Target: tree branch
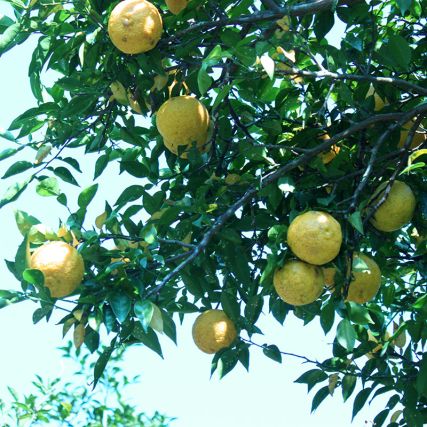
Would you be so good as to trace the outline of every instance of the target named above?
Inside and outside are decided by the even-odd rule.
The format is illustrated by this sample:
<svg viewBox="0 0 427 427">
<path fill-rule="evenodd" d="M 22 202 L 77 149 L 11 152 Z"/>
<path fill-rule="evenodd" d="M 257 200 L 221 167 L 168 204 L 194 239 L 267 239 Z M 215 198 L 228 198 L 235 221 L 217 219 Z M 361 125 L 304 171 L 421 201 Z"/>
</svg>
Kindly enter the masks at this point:
<svg viewBox="0 0 427 427">
<path fill-rule="evenodd" d="M 391 84 L 406 90 L 427 96 L 427 88 L 418 85 L 399 78 L 385 77 L 379 77 L 367 75 L 350 74 L 342 73 L 336 73 L 325 70 L 315 72 L 302 70 L 295 68 L 291 68 L 288 70 L 276 70 L 276 74 L 291 75 L 296 75 L 304 77 L 321 78 L 330 78 L 336 80 L 344 80 L 363 81 L 384 84 Z"/>
<path fill-rule="evenodd" d="M 223 18 L 213 21 L 203 21 L 190 26 L 183 30 L 160 41 L 158 45 L 163 46 L 175 42 L 181 37 L 189 33 L 206 31 L 214 28 L 230 26 L 231 25 L 238 25 L 268 21 L 279 19 L 286 15 L 291 16 L 301 16 L 318 13 L 332 8 L 335 0 L 313 0 L 313 1 L 305 3 L 293 5 L 291 6 L 274 10 L 265 11 L 249 15 L 245 15 L 235 18 Z M 365 0 L 340 0 L 337 5 L 348 5 L 362 2 Z"/>
</svg>

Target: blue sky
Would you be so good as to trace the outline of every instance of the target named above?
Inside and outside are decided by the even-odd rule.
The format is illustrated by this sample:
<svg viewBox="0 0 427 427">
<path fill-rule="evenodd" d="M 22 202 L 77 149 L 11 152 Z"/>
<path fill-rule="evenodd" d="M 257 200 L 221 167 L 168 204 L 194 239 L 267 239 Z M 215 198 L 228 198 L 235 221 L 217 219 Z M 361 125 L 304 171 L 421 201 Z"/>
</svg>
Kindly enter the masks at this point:
<svg viewBox="0 0 427 427">
<path fill-rule="evenodd" d="M 370 420 L 382 409 L 379 400 L 371 408 L 367 407 L 350 424 L 353 397 L 343 405 L 340 389 L 313 414 L 309 414 L 314 391 L 307 395 L 305 386 L 292 383 L 302 373 L 313 367 L 285 357 L 282 365 L 267 359 L 259 349 L 252 348 L 249 374 L 240 366 L 223 379 L 209 378 L 211 357 L 200 352 L 193 343 L 191 337 L 191 326 L 195 316 L 188 316 L 183 325 L 178 327 L 178 346 L 161 336 L 164 360 L 141 345 L 127 349 L 124 366 L 128 376 L 141 375 L 141 383 L 128 391 L 128 398 L 149 414 L 156 410 L 178 418 L 172 425 L 176 427 L 266 427 L 324 427 L 366 426 L 365 421 Z M 37 307 L 35 303 L 26 302 L 0 310 L 0 397 L 6 398 L 6 385 L 10 385 L 22 393 L 29 393 L 34 374 L 50 378 L 71 376 L 72 371 L 55 349 L 63 344 L 61 326 L 55 326 L 55 320 L 32 325 L 31 314 Z M 45 224 L 56 229 L 60 219 L 65 220 L 68 212 L 53 199 L 37 197 L 34 188 L 29 188 L 17 202 L 0 210 L 1 243 L 0 248 L 0 289 L 17 289 L 19 285 L 1 260 L 14 258 L 21 237 L 14 223 L 13 209 L 21 209 L 35 216 Z M 0 58 L 0 127 L 7 128 L 13 118 L 35 104 L 29 85 L 27 69 L 36 40 L 32 39 Z M 277 344 L 281 350 L 293 352 L 322 360 L 330 355 L 333 333 L 325 337 L 316 320 L 304 328 L 302 321 L 289 315 L 283 327 L 264 311 L 259 325 L 265 334 L 253 337 L 255 342 Z M 135 179 L 127 175 L 118 176 L 118 167 L 113 165 L 101 179 L 98 193 L 90 209 L 89 218 L 94 218 L 103 211 L 104 201 L 114 202 L 125 187 L 134 183 Z M 82 188 L 91 184 L 96 155 L 81 155 L 79 159 L 84 173 L 77 178 Z M 60 184 L 74 205 L 79 190 L 67 184 Z M 14 182 L 14 177 L 0 183 L 0 194 Z M 34 153 L 23 151 L 19 160 L 33 160 Z M 7 4 L 0 2 L 0 13 L 10 14 Z M 9 146 L 7 141 L 0 139 L 0 151 Z M 0 172 L 11 164 L 4 160 L 0 165 Z"/>
</svg>

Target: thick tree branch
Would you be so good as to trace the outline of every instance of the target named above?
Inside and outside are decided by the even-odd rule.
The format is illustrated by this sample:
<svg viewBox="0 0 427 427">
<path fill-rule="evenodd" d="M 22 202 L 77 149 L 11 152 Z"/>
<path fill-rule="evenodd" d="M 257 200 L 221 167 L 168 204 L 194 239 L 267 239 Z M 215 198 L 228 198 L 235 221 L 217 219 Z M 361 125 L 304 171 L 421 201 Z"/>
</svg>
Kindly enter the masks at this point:
<svg viewBox="0 0 427 427">
<path fill-rule="evenodd" d="M 206 31 L 215 28 L 224 27 L 232 25 L 241 25 L 250 23 L 254 23 L 266 21 L 272 21 L 280 18 L 286 15 L 291 16 L 301 16 L 318 13 L 332 8 L 335 0 L 313 0 L 313 1 L 274 10 L 265 11 L 249 15 L 245 15 L 235 18 L 223 18 L 213 21 L 203 21 L 190 26 L 184 30 L 180 31 L 173 35 L 160 41 L 159 46 L 175 42 L 181 37 L 189 33 Z M 337 5 L 349 5 L 363 2 L 363 0 L 340 0 Z"/>
<path fill-rule="evenodd" d="M 147 293 L 147 297 L 157 293 L 173 278 L 199 255 L 204 251 L 214 236 L 235 213 L 251 199 L 255 196 L 260 189 L 276 181 L 281 177 L 299 166 L 307 163 L 318 154 L 328 149 L 333 145 L 345 138 L 375 123 L 395 120 L 404 123 L 414 116 L 427 111 L 427 104 L 424 104 L 407 113 L 401 113 L 379 114 L 352 125 L 347 129 L 341 132 L 310 150 L 305 154 L 298 157 L 280 168 L 276 171 L 266 175 L 261 181 L 260 187 L 251 187 L 233 204 L 221 215 L 214 221 L 212 227 L 208 230 L 203 238 L 197 246 L 188 252 L 189 256 L 163 278 L 159 284 Z"/>
<path fill-rule="evenodd" d="M 302 70 L 295 68 L 291 68 L 288 70 L 276 70 L 276 74 L 292 75 L 296 75 L 304 77 L 319 78 L 330 78 L 334 80 L 342 80 L 363 81 L 382 84 L 391 84 L 411 92 L 415 92 L 421 95 L 427 95 L 427 88 L 418 85 L 399 78 L 385 77 L 379 77 L 367 75 L 350 74 L 342 73 L 336 73 L 325 70 L 315 72 Z"/>
</svg>

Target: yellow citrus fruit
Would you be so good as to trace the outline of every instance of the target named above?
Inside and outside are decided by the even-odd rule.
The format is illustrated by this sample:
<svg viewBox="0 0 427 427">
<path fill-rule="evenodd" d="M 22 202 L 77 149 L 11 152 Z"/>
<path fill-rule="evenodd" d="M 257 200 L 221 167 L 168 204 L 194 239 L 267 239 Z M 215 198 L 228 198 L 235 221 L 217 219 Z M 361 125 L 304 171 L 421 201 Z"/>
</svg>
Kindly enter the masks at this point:
<svg viewBox="0 0 427 427">
<path fill-rule="evenodd" d="M 290 260 L 281 268 L 276 270 L 273 277 L 273 284 L 277 293 L 282 300 L 291 305 L 299 306 L 309 304 L 313 302 L 321 295 L 324 284 L 324 279 L 322 269 L 316 266 L 297 260 Z"/>
<path fill-rule="evenodd" d="M 51 296 L 55 298 L 60 298 L 69 295 L 79 286 L 83 279 L 84 271 L 84 262 L 82 257 L 78 251 L 72 246 L 62 241 L 53 241 L 44 244 L 35 250 L 30 259 L 30 267 L 41 271 L 44 276 L 45 285 L 50 291 Z"/>
<path fill-rule="evenodd" d="M 420 131 L 417 130 L 421 128 L 418 128 L 413 137 L 410 147 L 412 149 L 416 148 L 426 141 L 427 137 L 427 133 Z M 402 129 L 400 133 L 400 139 L 398 145 L 399 149 L 403 147 L 405 143 L 411 128 L 413 126 L 413 122 L 409 121 L 402 126 Z"/>
<path fill-rule="evenodd" d="M 296 217 L 290 224 L 287 235 L 287 242 L 292 251 L 298 258 L 311 264 L 322 265 L 333 260 L 339 253 L 342 241 L 342 233 L 340 224 L 330 214 L 319 211 L 309 211 Z"/>
<path fill-rule="evenodd" d="M 212 309 L 204 312 L 198 316 L 193 326 L 192 331 L 193 340 L 198 348 L 205 353 L 212 354 L 231 345 L 238 335 L 234 324 L 223 310 Z"/>
<path fill-rule="evenodd" d="M 399 229 L 409 222 L 411 221 L 415 210 L 416 202 L 415 196 L 411 189 L 406 183 L 396 180 L 393 183 L 387 198 L 375 212 L 370 221 L 374 227 L 381 231 L 387 232 L 391 232 Z M 373 204 L 380 200 L 387 185 L 387 182 L 385 182 L 379 186 L 371 200 Z"/>
<path fill-rule="evenodd" d="M 361 304 L 369 301 L 373 299 L 379 290 L 381 283 L 381 272 L 379 267 L 373 259 L 361 253 L 354 253 L 353 258 L 352 280 L 351 280 L 348 291 L 347 300 Z"/>
<path fill-rule="evenodd" d="M 144 0 L 123 0 L 112 11 L 108 23 L 108 33 L 113 44 L 121 51 L 128 54 L 137 54 L 149 51 L 154 48 L 160 39 L 163 29 L 162 18 L 157 8 L 151 2 Z"/>
<path fill-rule="evenodd" d="M 195 98 L 191 96 L 180 96 L 171 98 L 162 104 L 157 113 L 156 118 L 157 129 L 163 138 L 165 147 L 174 154 L 178 155 L 180 146 L 189 151 L 194 143 L 200 152 L 206 152 L 209 148 L 207 143 L 210 120 L 209 114 L 205 106 Z M 187 158 L 188 154 L 185 150 L 180 157 Z"/>
<path fill-rule="evenodd" d="M 188 3 L 188 0 L 165 0 L 167 6 L 169 10 L 172 14 L 177 15 L 183 10 L 185 9 Z"/>
</svg>

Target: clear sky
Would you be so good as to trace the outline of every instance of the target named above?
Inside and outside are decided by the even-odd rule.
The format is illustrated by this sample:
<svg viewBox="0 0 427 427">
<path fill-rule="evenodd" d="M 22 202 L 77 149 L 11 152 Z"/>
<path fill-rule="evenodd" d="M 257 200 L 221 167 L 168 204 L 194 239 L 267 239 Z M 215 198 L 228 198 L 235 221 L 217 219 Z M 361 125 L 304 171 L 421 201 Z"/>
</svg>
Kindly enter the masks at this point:
<svg viewBox="0 0 427 427">
<path fill-rule="evenodd" d="M 351 425 L 352 396 L 347 403 L 343 404 L 340 390 L 326 400 L 314 414 L 310 415 L 311 400 L 317 388 L 307 396 L 306 386 L 292 383 L 298 376 L 312 367 L 295 359 L 285 357 L 281 365 L 265 357 L 259 349 L 252 348 L 249 374 L 240 365 L 223 379 L 209 378 L 211 357 L 200 352 L 193 343 L 191 337 L 191 326 L 195 316 L 189 316 L 183 325 L 178 327 L 178 347 L 166 338 L 161 337 L 165 360 L 142 346 L 135 346 L 127 350 L 124 363 L 125 371 L 129 376 L 141 375 L 141 383 L 129 389 L 128 398 L 148 414 L 157 411 L 179 418 L 172 425 L 176 427 L 324 427 L 366 426 L 381 409 L 381 400 L 375 401 L 372 408 L 366 407 Z M 35 303 L 25 302 L 0 310 L 0 397 L 7 398 L 6 385 L 10 385 L 23 394 L 31 391 L 31 381 L 36 373 L 46 378 L 69 377 L 72 371 L 55 349 L 63 344 L 61 326 L 55 326 L 55 320 L 32 325 L 31 315 L 37 307 Z M 60 219 L 66 221 L 67 211 L 52 198 L 40 198 L 32 187 L 14 203 L 0 210 L 0 289 L 16 289 L 20 286 L 1 260 L 13 259 L 21 237 L 14 223 L 13 209 L 21 209 L 35 216 L 45 224 L 56 229 Z M 27 71 L 36 40 L 32 39 L 0 58 L 0 127 L 7 128 L 13 118 L 36 104 L 30 89 Z M 260 325 L 265 335 L 254 336 L 254 342 L 278 345 L 280 349 L 320 359 L 330 356 L 333 333 L 325 337 L 316 319 L 304 328 L 302 321 L 289 314 L 283 327 L 264 311 Z M 89 219 L 103 212 L 104 200 L 113 203 L 126 186 L 133 184 L 138 180 L 126 174 L 118 176 L 118 166 L 113 166 L 101 177 L 100 188 L 90 208 Z M 91 184 L 96 155 L 82 155 L 79 159 L 84 173 L 76 177 L 82 188 Z M 82 190 L 61 182 L 61 187 L 75 206 L 78 192 Z M 1 195 L 17 177 L 0 181 Z M 19 159 L 32 161 L 35 153 L 23 151 Z M 0 2 L 0 13 L 11 14 L 6 4 Z M 0 165 L 0 174 L 11 164 L 4 160 Z M 6 140 L 0 138 L 0 151 L 9 146 Z"/>
</svg>

